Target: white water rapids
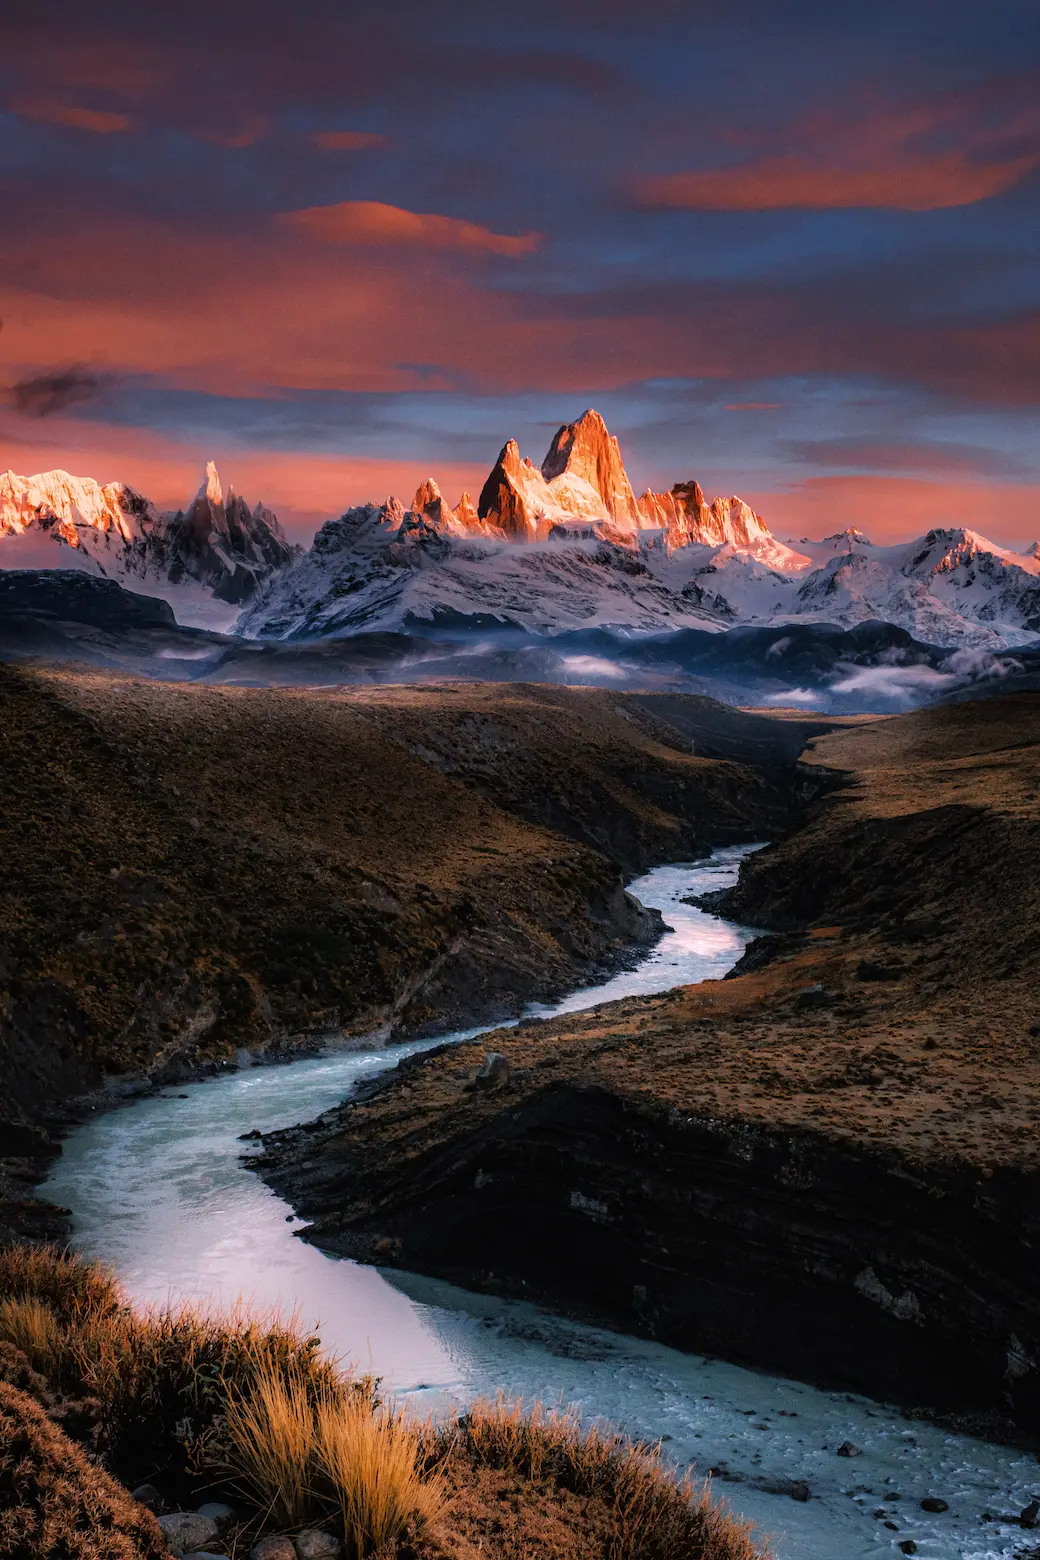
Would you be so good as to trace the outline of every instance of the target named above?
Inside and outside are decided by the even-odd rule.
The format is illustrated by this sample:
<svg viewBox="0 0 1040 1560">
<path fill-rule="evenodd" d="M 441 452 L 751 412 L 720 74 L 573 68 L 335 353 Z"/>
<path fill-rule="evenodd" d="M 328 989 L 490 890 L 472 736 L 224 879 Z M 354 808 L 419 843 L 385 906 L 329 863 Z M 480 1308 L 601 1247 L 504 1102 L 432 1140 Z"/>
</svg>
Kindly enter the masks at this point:
<svg viewBox="0 0 1040 1560">
<path fill-rule="evenodd" d="M 144 1303 L 187 1297 L 226 1306 L 240 1296 L 315 1323 L 330 1351 L 380 1375 L 397 1400 L 427 1412 L 495 1392 L 578 1406 L 585 1419 L 603 1418 L 638 1438 L 663 1439 L 669 1459 L 704 1474 L 715 1467 L 715 1491 L 768 1535 L 777 1560 L 853 1560 L 900 1555 L 900 1544 L 911 1538 L 923 1560 L 1006 1560 L 1040 1551 L 1019 1527 L 988 1518 L 1017 1514 L 1040 1490 L 1040 1468 L 1032 1456 L 944 1431 L 875 1403 L 562 1320 L 529 1305 L 470 1294 L 440 1282 L 335 1259 L 292 1237 L 296 1222 L 284 1202 L 243 1166 L 242 1132 L 270 1130 L 313 1118 L 343 1099 L 354 1083 L 441 1039 L 364 1051 L 335 1051 L 314 1060 L 247 1068 L 136 1100 L 92 1119 L 72 1133 L 42 1192 L 72 1210 L 76 1248 L 113 1266 L 130 1295 Z M 722 976 L 739 957 L 751 933 L 681 902 L 682 897 L 733 883 L 744 847 L 718 850 L 708 862 L 656 869 L 630 886 L 643 903 L 659 908 L 672 930 L 634 969 L 533 1013 L 576 1011 L 606 1001 Z M 812 1496 L 804 1505 L 776 1489 L 805 1482 Z M 918 1504 L 926 1496 L 941 1496 L 950 1510 L 927 1515 Z M 837 1457 L 837 1447 L 848 1440 L 862 1450 L 856 1458 Z"/>
</svg>

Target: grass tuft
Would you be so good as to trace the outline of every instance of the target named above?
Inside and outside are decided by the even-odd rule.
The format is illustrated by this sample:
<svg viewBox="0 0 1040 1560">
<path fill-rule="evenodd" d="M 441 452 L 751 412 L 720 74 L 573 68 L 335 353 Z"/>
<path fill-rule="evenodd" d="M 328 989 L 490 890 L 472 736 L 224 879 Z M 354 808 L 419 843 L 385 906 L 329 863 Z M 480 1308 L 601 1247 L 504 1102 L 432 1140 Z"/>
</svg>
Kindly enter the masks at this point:
<svg viewBox="0 0 1040 1560">
<path fill-rule="evenodd" d="M 9 1344 L 24 1355 L 33 1369 L 44 1375 L 51 1374 L 62 1349 L 63 1333 L 54 1313 L 46 1303 L 32 1296 L 21 1298 L 8 1298 L 0 1301 L 0 1341 Z"/>
<path fill-rule="evenodd" d="M 353 1560 L 391 1551 L 412 1525 L 432 1523 L 444 1510 L 446 1498 L 442 1480 L 435 1474 L 421 1473 L 423 1445 L 418 1430 L 385 1407 L 374 1408 L 355 1394 L 339 1401 L 319 1404 L 316 1420 L 316 1464 L 338 1507 L 344 1544 Z"/>
</svg>

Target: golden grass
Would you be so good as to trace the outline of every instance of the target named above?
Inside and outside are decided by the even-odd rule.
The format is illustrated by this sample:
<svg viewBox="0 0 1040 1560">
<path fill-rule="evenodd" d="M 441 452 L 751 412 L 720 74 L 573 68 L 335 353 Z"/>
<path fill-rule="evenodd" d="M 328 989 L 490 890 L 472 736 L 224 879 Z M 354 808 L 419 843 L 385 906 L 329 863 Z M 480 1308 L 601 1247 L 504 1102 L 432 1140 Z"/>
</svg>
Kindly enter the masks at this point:
<svg viewBox="0 0 1040 1560">
<path fill-rule="evenodd" d="M 225 1415 L 229 1465 L 260 1506 L 277 1522 L 291 1526 L 305 1519 L 313 1502 L 312 1483 L 315 1448 L 315 1405 L 302 1376 L 270 1368 L 261 1371 L 247 1396 L 230 1398 Z"/>
<path fill-rule="evenodd" d="M 610 1508 L 607 1560 L 766 1560 L 766 1552 L 752 1541 L 750 1526 L 734 1518 L 712 1498 L 708 1484 L 697 1485 L 688 1474 L 682 1478 L 662 1463 L 659 1446 L 646 1446 L 595 1426 L 584 1429 L 575 1414 L 567 1411 L 546 1411 L 538 1402 L 528 1407 L 500 1396 L 493 1402 L 480 1400 L 457 1422 L 462 1452 L 476 1464 L 508 1470 L 534 1482 L 546 1479 L 581 1496 L 598 1497 Z"/>
<path fill-rule="evenodd" d="M 0 1301 L 0 1341 L 8 1343 L 21 1352 L 33 1368 L 43 1374 L 52 1366 L 62 1345 L 62 1331 L 52 1309 L 39 1299 L 30 1296 L 23 1298 L 10 1298 Z"/>
<path fill-rule="evenodd" d="M 336 1501 L 348 1554 L 360 1560 L 394 1546 L 413 1523 L 431 1522 L 442 1513 L 445 1503 L 444 1487 L 437 1475 L 421 1473 L 422 1441 L 416 1428 L 385 1407 L 376 1408 L 355 1394 L 339 1402 L 320 1403 L 316 1418 L 316 1462 Z"/>
<path fill-rule="evenodd" d="M 57 1397 L 89 1410 L 92 1444 L 105 1467 L 129 1485 L 154 1480 L 171 1503 L 196 1499 L 201 1487 L 237 1491 L 253 1535 L 314 1522 L 335 1527 L 351 1560 L 408 1554 L 418 1557 L 510 1556 L 544 1550 L 572 1560 L 766 1560 L 746 1528 L 712 1500 L 709 1491 L 663 1466 L 658 1448 L 638 1445 L 611 1431 L 583 1428 L 574 1414 L 509 1401 L 481 1402 L 444 1426 L 417 1425 L 380 1403 L 373 1380 L 344 1377 L 295 1323 L 239 1309 L 223 1316 L 188 1307 L 136 1313 L 126 1304 L 110 1276 L 61 1252 L 38 1250 L 0 1251 L 0 1344 L 30 1363 Z M 500 1535 L 501 1480 L 512 1481 L 520 1504 L 509 1508 L 514 1535 Z"/>
<path fill-rule="evenodd" d="M 328 1383 L 316 1385 L 272 1360 L 258 1367 L 253 1385 L 243 1397 L 230 1399 L 225 1418 L 227 1440 L 223 1453 L 227 1469 L 273 1522 L 288 1527 L 335 1512 L 349 1557 L 360 1560 L 392 1547 L 410 1526 L 434 1519 L 444 1506 L 442 1481 L 424 1470 L 425 1452 L 421 1431 L 375 1400 L 362 1384 L 344 1381 L 331 1388 Z"/>
</svg>

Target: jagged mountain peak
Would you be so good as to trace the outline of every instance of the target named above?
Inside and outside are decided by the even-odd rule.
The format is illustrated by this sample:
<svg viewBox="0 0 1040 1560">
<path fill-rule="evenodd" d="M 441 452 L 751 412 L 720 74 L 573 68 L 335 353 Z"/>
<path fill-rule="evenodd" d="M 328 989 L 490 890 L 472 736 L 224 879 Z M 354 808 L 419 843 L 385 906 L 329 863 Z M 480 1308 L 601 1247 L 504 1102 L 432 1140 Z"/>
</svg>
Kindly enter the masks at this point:
<svg viewBox="0 0 1040 1560">
<path fill-rule="evenodd" d="M 204 498 L 215 506 L 224 506 L 224 497 L 220 480 L 215 463 L 211 460 L 206 463 L 204 481 L 199 490 L 198 498 Z"/>
<path fill-rule="evenodd" d="M 587 484 L 599 496 L 610 520 L 631 526 L 638 525 L 638 506 L 622 459 L 618 439 L 611 435 L 599 413 L 590 408 L 575 421 L 559 428 L 541 465 L 541 473 L 547 483 L 567 477 L 575 477 Z"/>
<path fill-rule="evenodd" d="M 840 531 L 827 536 L 822 540 L 826 543 L 839 545 L 844 544 L 873 547 L 874 543 L 858 527 L 848 527 Z M 810 538 L 803 538 L 803 542 L 809 542 Z"/>
<path fill-rule="evenodd" d="M 289 562 L 299 549 L 289 544 L 274 514 L 259 503 L 253 511 L 228 487 L 226 498 L 214 463 L 208 461 L 202 485 L 186 511 L 162 512 L 128 485 L 116 482 L 105 485 L 58 470 L 22 477 L 10 472 L 0 478 L 0 536 L 37 536 L 45 549 L 50 541 L 61 543 L 82 569 L 160 594 L 171 588 L 184 622 L 231 623 L 226 610 L 210 611 L 213 601 L 241 607 L 271 572 Z"/>
</svg>

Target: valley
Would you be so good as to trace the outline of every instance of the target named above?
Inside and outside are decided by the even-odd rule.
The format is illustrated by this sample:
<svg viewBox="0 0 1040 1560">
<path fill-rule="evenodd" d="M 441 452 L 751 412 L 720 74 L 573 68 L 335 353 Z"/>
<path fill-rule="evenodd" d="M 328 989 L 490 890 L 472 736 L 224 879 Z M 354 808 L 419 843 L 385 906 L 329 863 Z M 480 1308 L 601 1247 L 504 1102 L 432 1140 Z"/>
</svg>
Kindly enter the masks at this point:
<svg viewBox="0 0 1040 1560">
<path fill-rule="evenodd" d="M 122 1078 L 132 1087 L 234 1065 L 238 1051 L 280 1055 L 375 1030 L 401 1037 L 509 1017 L 656 942 L 662 923 L 625 893 L 624 880 L 657 861 L 695 857 L 716 843 L 770 835 L 794 814 L 790 783 L 803 737 L 829 723 L 779 724 L 700 699 L 481 684 L 330 691 L 181 686 L 89 672 L 0 667 L 0 839 L 5 867 L 0 890 L 0 1067 L 6 1140 L 30 1165 L 52 1153 L 71 1101 Z M 23 1185 L 7 1199 L 13 1229 L 31 1224 L 36 1212 Z"/>
<path fill-rule="evenodd" d="M 994 1435 L 1036 1436 L 1039 1323 L 1032 1214 L 1036 1188 L 1036 885 L 1040 704 L 1027 696 L 938 709 L 845 728 L 813 739 L 802 769 L 835 783 L 812 798 L 804 821 L 775 845 L 746 859 L 737 887 L 719 897 L 727 915 L 770 928 L 729 979 L 535 1023 L 409 1062 L 317 1124 L 268 1137 L 260 1170 L 309 1222 L 304 1235 L 324 1248 L 526 1298 L 671 1343 L 889 1397 Z M 487 1049 L 507 1058 L 498 1088 L 473 1086 Z"/>
</svg>

